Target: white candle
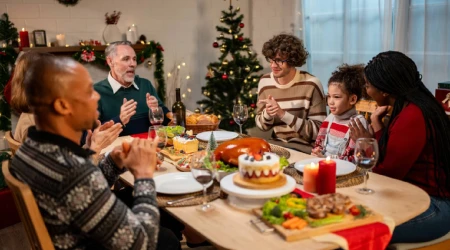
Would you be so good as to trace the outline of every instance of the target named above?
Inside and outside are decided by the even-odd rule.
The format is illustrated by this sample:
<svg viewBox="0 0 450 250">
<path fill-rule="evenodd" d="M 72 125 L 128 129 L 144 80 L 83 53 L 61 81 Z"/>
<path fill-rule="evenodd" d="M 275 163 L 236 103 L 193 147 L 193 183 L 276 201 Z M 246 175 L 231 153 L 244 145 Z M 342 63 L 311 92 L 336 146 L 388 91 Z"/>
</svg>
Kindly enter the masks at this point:
<svg viewBox="0 0 450 250">
<path fill-rule="evenodd" d="M 65 36 L 64 34 L 58 34 L 56 35 L 57 45 L 60 47 L 64 47 L 66 45 Z"/>
</svg>

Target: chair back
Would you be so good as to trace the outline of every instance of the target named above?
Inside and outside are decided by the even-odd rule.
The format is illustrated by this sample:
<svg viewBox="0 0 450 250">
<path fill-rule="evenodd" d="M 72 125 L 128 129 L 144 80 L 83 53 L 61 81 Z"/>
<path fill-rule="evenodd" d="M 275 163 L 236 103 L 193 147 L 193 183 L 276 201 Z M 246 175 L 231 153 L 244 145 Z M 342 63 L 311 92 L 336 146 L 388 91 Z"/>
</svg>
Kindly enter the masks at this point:
<svg viewBox="0 0 450 250">
<path fill-rule="evenodd" d="M 13 155 L 14 157 L 15 153 L 21 145 L 21 143 L 20 142 L 15 140 L 12 136 L 12 135 L 11 131 L 6 131 L 5 136 L 9 145 L 9 146 L 11 149 Z"/>
<path fill-rule="evenodd" d="M 33 194 L 29 186 L 20 181 L 13 176 L 11 174 L 9 170 L 9 161 L 3 161 L 2 166 L 3 175 L 7 184 L 11 190 L 20 216 L 28 237 L 32 250 L 53 250 L 54 246 L 52 242 L 40 212 Z"/>
<path fill-rule="evenodd" d="M 363 115 L 367 121 L 369 121 L 370 115 L 376 110 L 377 106 L 376 101 L 370 100 L 361 100 L 356 103 L 356 109 L 358 113 L 359 114 Z"/>
</svg>

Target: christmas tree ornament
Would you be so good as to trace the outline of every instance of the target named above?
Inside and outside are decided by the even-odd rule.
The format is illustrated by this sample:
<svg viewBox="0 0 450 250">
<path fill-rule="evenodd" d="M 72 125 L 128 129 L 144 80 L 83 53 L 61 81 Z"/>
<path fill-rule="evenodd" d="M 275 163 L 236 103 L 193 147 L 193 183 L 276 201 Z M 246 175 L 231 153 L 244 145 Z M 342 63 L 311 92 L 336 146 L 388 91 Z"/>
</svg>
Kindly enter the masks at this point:
<svg viewBox="0 0 450 250">
<path fill-rule="evenodd" d="M 257 79 L 255 78 L 253 78 L 253 82 L 257 82 Z"/>
<path fill-rule="evenodd" d="M 224 22 L 225 19 L 224 16 L 221 16 L 220 18 L 220 22 Z"/>
<path fill-rule="evenodd" d="M 234 35 L 234 39 L 238 39 L 238 35 L 236 35 L 238 34 Z"/>
<path fill-rule="evenodd" d="M 228 61 L 225 59 L 226 60 L 222 61 L 222 65 L 225 65 L 223 66 L 228 65 Z"/>
<path fill-rule="evenodd" d="M 248 81 L 246 79 L 242 82 L 247 83 Z"/>
<path fill-rule="evenodd" d="M 255 108 L 257 106 L 253 103 L 251 104 L 250 105 L 251 108 Z"/>
<path fill-rule="evenodd" d="M 239 38 L 238 36 L 238 39 L 241 43 L 244 39 L 241 35 Z"/>
<path fill-rule="evenodd" d="M 201 111 L 199 108 L 196 108 L 194 112 L 198 114 L 202 112 Z"/>
<path fill-rule="evenodd" d="M 225 72 L 222 76 L 223 81 L 224 80 L 227 80 L 228 78 L 228 76 Z"/>
<path fill-rule="evenodd" d="M 208 71 L 206 75 L 207 78 L 213 78 L 214 76 L 214 71 L 210 68 L 208 68 Z"/>
<path fill-rule="evenodd" d="M 253 52 L 250 50 L 248 52 L 249 55 L 252 55 Z"/>
<path fill-rule="evenodd" d="M 220 50 L 221 52 L 225 52 L 226 50 L 226 48 L 221 47 Z"/>
<path fill-rule="evenodd" d="M 227 31 L 231 34 L 233 31 L 230 29 Z"/>
<path fill-rule="evenodd" d="M 149 67 L 149 68 L 154 64 L 150 61 L 147 62 L 147 67 Z"/>
<path fill-rule="evenodd" d="M 260 69 L 258 68 L 261 66 L 257 65 L 255 67 L 256 69 Z"/>
<path fill-rule="evenodd" d="M 237 7 L 236 10 L 239 11 L 240 11 L 240 7 Z"/>
<path fill-rule="evenodd" d="M 243 69 L 247 72 L 251 71 L 250 70 L 250 67 L 248 66 L 247 66 Z"/>
<path fill-rule="evenodd" d="M 213 42 L 213 47 L 215 48 L 219 47 L 219 45 L 217 41 L 215 42 Z"/>
<path fill-rule="evenodd" d="M 251 118 L 254 118 L 255 114 L 254 116 L 254 113 L 251 113 L 250 117 L 251 115 Z"/>
<path fill-rule="evenodd" d="M 224 36 L 224 34 L 222 33 L 218 36 L 221 38 L 225 37 Z"/>
<path fill-rule="evenodd" d="M 235 73 L 232 71 L 230 71 L 229 74 L 232 75 Z"/>
<path fill-rule="evenodd" d="M 242 47 L 243 49 L 247 49 L 248 47 L 245 43 Z"/>
<path fill-rule="evenodd" d="M 230 120 L 229 123 L 230 125 L 234 125 L 235 124 L 234 120 Z"/>
<path fill-rule="evenodd" d="M 221 47 L 223 48 L 227 48 L 227 45 L 226 44 L 222 44 Z"/>
<path fill-rule="evenodd" d="M 240 28 L 244 28 L 245 24 L 244 26 L 244 23 L 240 23 L 239 26 Z"/>
</svg>

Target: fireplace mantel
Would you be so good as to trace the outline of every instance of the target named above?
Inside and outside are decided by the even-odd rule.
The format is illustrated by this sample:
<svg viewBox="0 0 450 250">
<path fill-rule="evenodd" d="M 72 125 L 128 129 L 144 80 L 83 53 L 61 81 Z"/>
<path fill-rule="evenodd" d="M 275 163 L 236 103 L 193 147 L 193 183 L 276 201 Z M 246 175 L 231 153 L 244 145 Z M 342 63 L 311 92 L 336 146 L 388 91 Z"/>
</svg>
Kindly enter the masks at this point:
<svg viewBox="0 0 450 250">
<path fill-rule="evenodd" d="M 49 53 L 57 55 L 61 55 L 65 56 L 69 55 L 71 56 L 77 52 L 81 51 L 82 46 L 70 46 L 68 47 L 43 47 L 23 48 L 22 50 L 26 52 L 27 51 L 33 51 L 38 52 Z M 145 45 L 139 44 L 135 44 L 137 45 L 132 45 L 132 46 L 136 53 L 140 52 L 141 51 L 145 48 Z M 107 46 L 103 45 L 99 46 L 92 46 L 93 49 L 98 52 L 104 52 Z M 16 49 L 17 53 L 19 50 L 17 47 Z"/>
</svg>

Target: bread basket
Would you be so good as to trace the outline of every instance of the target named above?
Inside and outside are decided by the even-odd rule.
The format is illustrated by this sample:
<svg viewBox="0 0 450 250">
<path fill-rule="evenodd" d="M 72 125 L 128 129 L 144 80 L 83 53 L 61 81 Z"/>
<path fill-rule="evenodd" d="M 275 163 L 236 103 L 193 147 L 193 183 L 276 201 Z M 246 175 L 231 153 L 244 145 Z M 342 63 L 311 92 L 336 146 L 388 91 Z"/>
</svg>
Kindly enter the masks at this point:
<svg viewBox="0 0 450 250">
<path fill-rule="evenodd" d="M 210 114 L 212 115 L 206 114 L 191 114 L 193 115 L 189 115 L 186 119 L 186 130 L 192 130 L 194 134 L 198 134 L 202 132 L 209 131 L 213 131 L 218 129 L 220 122 L 220 121 L 217 116 Z"/>
<path fill-rule="evenodd" d="M 220 121 L 215 124 L 186 124 L 186 130 L 192 130 L 193 132 L 193 134 L 198 134 L 202 132 L 209 131 L 213 131 L 218 130 L 218 129 L 220 122 Z"/>
</svg>

